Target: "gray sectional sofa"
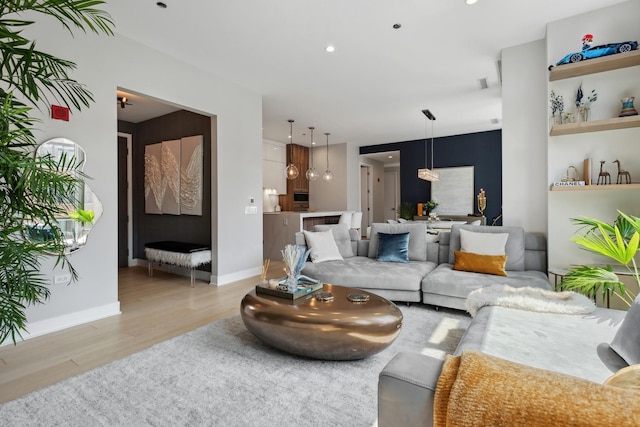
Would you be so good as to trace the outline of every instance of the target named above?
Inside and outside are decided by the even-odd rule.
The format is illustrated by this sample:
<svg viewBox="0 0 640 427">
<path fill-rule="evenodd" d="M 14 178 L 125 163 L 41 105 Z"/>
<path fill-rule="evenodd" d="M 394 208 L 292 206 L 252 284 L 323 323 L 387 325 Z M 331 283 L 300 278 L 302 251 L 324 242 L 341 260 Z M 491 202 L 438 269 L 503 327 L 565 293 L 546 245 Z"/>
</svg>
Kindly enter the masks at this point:
<svg viewBox="0 0 640 427">
<path fill-rule="evenodd" d="M 479 352 L 524 365 L 587 380 L 599 384 L 628 364 L 610 346 L 627 312 L 597 307 L 593 313 L 580 315 L 535 312 L 488 305 L 479 310 L 458 345 L 455 355 L 459 355 L 468 350 Z M 401 352 L 392 359 L 379 375 L 378 396 L 378 423 L 379 427 L 392 426 L 433 426 L 434 398 L 436 386 L 444 364 L 443 360 L 422 354 Z M 599 385 L 587 383 L 584 388 L 567 390 L 567 401 L 590 399 L 598 389 Z M 553 425 L 594 425 L 592 419 L 590 423 L 563 418 L 566 414 L 572 415 L 570 405 L 563 407 Z M 529 413 L 531 400 L 541 398 L 527 394 L 510 405 L 521 405 L 520 413 Z M 640 314 L 623 321 L 631 331 L 640 329 Z M 631 425 L 616 420 L 615 424 L 600 423 L 599 425 Z M 640 354 L 640 344 L 630 351 Z M 606 404 L 595 399 L 590 403 L 594 405 Z M 640 402 L 636 397 L 635 404 L 640 412 Z M 478 380 L 478 387 L 487 386 Z"/>
<path fill-rule="evenodd" d="M 546 239 L 541 235 L 526 233 L 519 227 L 504 227 L 456 225 L 449 231 L 439 232 L 439 241 L 429 241 L 425 224 L 419 223 L 389 224 L 373 223 L 369 240 L 361 240 L 353 233 L 351 243 L 352 253 L 342 253 L 344 260 L 317 263 L 307 262 L 301 273 L 324 282 L 363 289 L 397 302 L 422 302 L 428 304 L 465 310 L 465 297 L 473 290 L 492 284 L 501 283 L 516 287 L 531 286 L 546 289 L 552 289 L 546 273 Z M 482 233 L 509 233 L 505 249 L 507 257 L 507 277 L 453 270 L 454 251 L 460 249 L 460 228 Z M 379 233 L 397 234 L 409 232 L 409 263 L 381 262 L 376 260 Z M 345 231 L 340 229 L 340 225 L 317 225 L 314 231 L 334 230 L 334 235 L 344 236 Z M 306 246 L 304 233 L 296 233 L 296 244 Z"/>
</svg>

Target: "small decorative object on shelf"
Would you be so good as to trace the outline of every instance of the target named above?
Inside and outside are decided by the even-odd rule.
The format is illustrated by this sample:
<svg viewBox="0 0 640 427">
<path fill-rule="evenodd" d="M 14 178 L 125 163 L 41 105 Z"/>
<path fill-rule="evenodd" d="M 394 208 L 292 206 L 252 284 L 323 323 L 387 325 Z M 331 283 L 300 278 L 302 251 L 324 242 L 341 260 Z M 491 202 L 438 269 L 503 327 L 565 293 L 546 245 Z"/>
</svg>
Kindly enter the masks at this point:
<svg viewBox="0 0 640 427">
<path fill-rule="evenodd" d="M 597 101 L 597 93 L 594 88 L 588 97 L 586 102 L 583 102 L 582 100 L 584 96 L 582 89 L 582 85 L 581 83 L 577 91 L 575 104 L 577 108 L 579 118 L 581 122 L 587 122 L 590 118 L 591 104 Z M 563 123 L 571 123 L 574 121 L 566 121 Z"/>
<path fill-rule="evenodd" d="M 598 177 L 597 185 L 600 185 L 611 184 L 611 178 L 609 173 L 603 170 L 603 166 L 605 162 L 603 159 L 601 162 L 600 160 L 600 169 Z"/>
<path fill-rule="evenodd" d="M 618 171 L 616 183 L 619 184 L 623 184 L 623 177 L 624 179 L 624 184 L 629 184 L 631 183 L 631 179 L 630 174 L 628 171 L 622 169 L 620 161 L 616 159 L 613 163 L 617 164 Z"/>
<path fill-rule="evenodd" d="M 621 53 L 629 52 L 638 48 L 638 44 L 637 41 L 627 41 L 602 45 L 592 46 L 593 42 L 593 35 L 587 33 L 582 39 L 582 50 L 578 52 L 569 53 L 555 64 L 560 65 L 574 63 L 590 59 Z"/>
<path fill-rule="evenodd" d="M 634 97 L 626 97 L 621 99 L 622 105 L 622 109 L 618 116 L 619 117 L 623 117 L 639 115 L 637 111 L 634 107 Z"/>
<path fill-rule="evenodd" d="M 550 96 L 550 101 L 553 121 L 552 124 L 562 124 L 562 118 L 564 110 L 564 101 L 562 95 L 556 95 L 552 89 Z"/>
<path fill-rule="evenodd" d="M 287 291 L 290 293 L 295 293 L 298 286 L 298 278 L 310 251 L 308 250 L 305 252 L 303 248 L 299 246 L 289 244 L 281 251 L 283 258 L 284 266 L 284 270 L 287 276 Z"/>
<path fill-rule="evenodd" d="M 425 215 L 429 215 L 433 210 L 434 209 L 438 206 L 438 202 L 437 202 L 433 200 L 430 200 L 425 203 L 424 204 L 424 210 L 423 214 Z"/>
<path fill-rule="evenodd" d="M 559 182 L 554 182 L 553 185 L 554 187 L 569 186 L 583 186 L 587 183 L 583 180 L 581 180 L 577 169 L 573 166 L 568 166 L 565 176 L 563 176 Z"/>
<path fill-rule="evenodd" d="M 315 295 L 316 300 L 323 302 L 330 302 L 334 300 L 334 296 L 332 293 L 328 292 L 321 292 Z"/>
<path fill-rule="evenodd" d="M 369 295 L 365 294 L 349 294 L 348 297 L 349 301 L 353 302 L 354 303 L 366 303 L 369 299 Z"/>
<path fill-rule="evenodd" d="M 486 201 L 487 203 L 486 195 L 485 191 L 481 188 L 480 191 L 477 196 L 477 204 L 478 210 L 482 217 L 483 215 L 484 217 L 484 212 L 486 208 Z"/>
</svg>

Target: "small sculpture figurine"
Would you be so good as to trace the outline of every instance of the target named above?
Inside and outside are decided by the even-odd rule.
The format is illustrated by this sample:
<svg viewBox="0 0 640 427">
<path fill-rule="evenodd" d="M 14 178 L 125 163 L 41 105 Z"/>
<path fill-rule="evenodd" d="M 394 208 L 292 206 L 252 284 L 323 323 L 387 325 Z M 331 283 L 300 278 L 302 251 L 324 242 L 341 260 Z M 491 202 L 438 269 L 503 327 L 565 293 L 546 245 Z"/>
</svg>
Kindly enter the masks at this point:
<svg viewBox="0 0 640 427">
<path fill-rule="evenodd" d="M 591 34 L 587 34 L 583 36 L 582 41 L 582 50 L 585 50 L 590 48 L 593 42 L 593 35 Z"/>
<path fill-rule="evenodd" d="M 600 169 L 598 177 L 597 185 L 600 185 L 611 184 L 611 180 L 609 172 L 603 171 L 603 165 L 606 161 L 600 161 Z"/>
<path fill-rule="evenodd" d="M 625 178 L 626 184 L 630 184 L 631 183 L 631 179 L 630 174 L 629 172 L 622 169 L 621 166 L 620 161 L 616 159 L 613 163 L 617 163 L 618 171 L 617 179 L 616 183 L 619 184 L 623 184 L 623 177 Z"/>
<path fill-rule="evenodd" d="M 486 208 L 487 198 L 486 200 L 486 195 L 485 191 L 481 188 L 481 189 L 477 196 L 477 204 L 478 210 L 482 217 L 483 215 L 484 217 L 484 212 Z"/>
</svg>

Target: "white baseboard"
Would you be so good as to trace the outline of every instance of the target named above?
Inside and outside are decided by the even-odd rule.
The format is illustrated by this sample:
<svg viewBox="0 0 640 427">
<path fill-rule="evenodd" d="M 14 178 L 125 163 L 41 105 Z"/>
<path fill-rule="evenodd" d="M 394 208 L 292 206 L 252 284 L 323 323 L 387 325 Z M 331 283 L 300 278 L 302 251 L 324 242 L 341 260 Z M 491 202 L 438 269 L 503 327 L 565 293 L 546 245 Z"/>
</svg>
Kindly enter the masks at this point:
<svg viewBox="0 0 640 427">
<path fill-rule="evenodd" d="M 254 268 L 248 269 L 241 271 L 220 276 L 210 275 L 210 284 L 216 286 L 221 286 L 230 284 L 237 281 L 246 279 L 251 277 L 258 276 L 261 274 L 260 268 L 256 267 Z"/>
<path fill-rule="evenodd" d="M 113 303 L 56 317 L 40 321 L 27 323 L 27 331 L 22 332 L 22 340 L 25 340 L 65 329 L 82 324 L 121 314 L 119 302 Z M 7 339 L 2 345 L 12 344 L 11 339 Z"/>
</svg>

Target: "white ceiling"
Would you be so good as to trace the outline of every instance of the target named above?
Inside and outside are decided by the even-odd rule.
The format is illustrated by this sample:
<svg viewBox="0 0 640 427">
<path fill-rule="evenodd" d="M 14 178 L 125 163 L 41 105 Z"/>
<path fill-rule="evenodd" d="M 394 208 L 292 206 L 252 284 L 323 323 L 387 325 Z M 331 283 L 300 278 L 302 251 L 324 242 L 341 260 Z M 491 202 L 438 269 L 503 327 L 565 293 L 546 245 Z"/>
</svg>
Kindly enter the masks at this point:
<svg viewBox="0 0 640 427">
<path fill-rule="evenodd" d="M 259 93 L 263 95 L 263 137 L 275 141 L 288 142 L 289 125 L 286 119 L 294 119 L 294 142 L 308 145 L 309 138 L 302 136 L 310 125 L 316 127 L 316 136 L 331 131 L 330 144 L 347 142 L 358 146 L 419 139 L 431 134 L 421 110 L 427 108 L 437 117 L 433 131 L 436 137 L 497 129 L 501 128 L 501 92 L 498 67 L 501 49 L 544 38 L 546 23 L 621 2 L 616 0 L 480 0 L 474 5 L 466 5 L 464 0 L 232 0 L 165 0 L 167 9 L 159 8 L 153 0 L 111 0 L 106 7 L 115 20 L 117 32 Z M 487 79 L 488 89 L 481 90 L 479 79 Z M 325 46 L 335 45 L 335 53 L 326 53 Z M 582 34 L 576 34 L 575 45 L 579 48 Z M 399 30 L 391 28 L 396 23 L 403 25 Z"/>
</svg>

